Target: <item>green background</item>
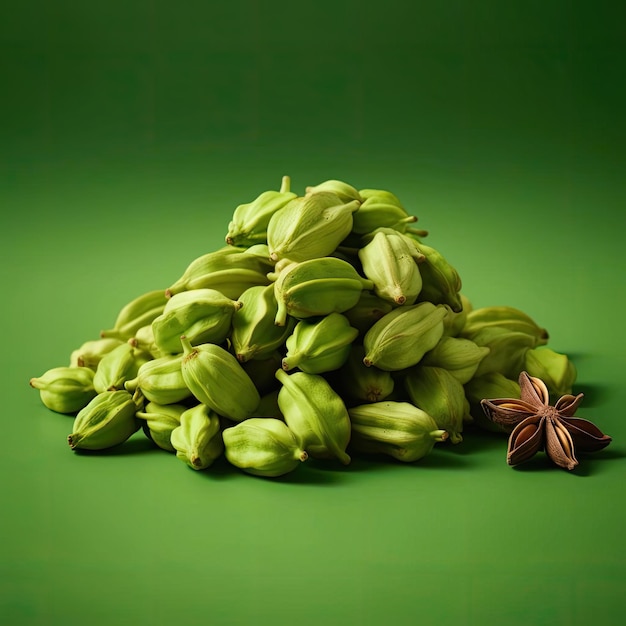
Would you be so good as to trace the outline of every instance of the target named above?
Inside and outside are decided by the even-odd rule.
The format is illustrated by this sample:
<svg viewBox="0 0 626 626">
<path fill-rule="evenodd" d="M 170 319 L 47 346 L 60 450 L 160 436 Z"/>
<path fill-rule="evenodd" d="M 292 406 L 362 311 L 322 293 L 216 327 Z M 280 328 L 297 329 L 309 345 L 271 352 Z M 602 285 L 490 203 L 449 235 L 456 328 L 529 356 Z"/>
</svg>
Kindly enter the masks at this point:
<svg viewBox="0 0 626 626">
<path fill-rule="evenodd" d="M 626 586 L 624 372 L 624 247 L 626 64 L 620 2 L 523 1 L 361 2 L 344 0 L 307 2 L 115 0 L 93 2 L 33 0 L 6 4 L 0 24 L 2 95 L 0 99 L 0 203 L 2 207 L 3 395 L 1 474 L 0 619 L 15 625 L 176 623 L 197 624 L 618 624 Z M 46 410 L 27 380 L 67 361 L 72 350 L 112 324 L 120 307 L 144 291 L 168 287 L 195 257 L 221 246 L 232 210 L 266 189 L 276 189 L 287 173 L 296 192 L 329 178 L 394 191 L 430 234 L 428 240 L 456 266 L 473 306 L 507 304 L 523 309 L 550 332 L 550 346 L 574 359 L 585 399 L 578 415 L 592 420 L 615 439 L 608 449 L 583 459 L 575 472 L 559 471 L 541 457 L 515 470 L 505 464 L 506 439 L 468 431 L 462 445 L 437 447 L 429 457 L 412 465 L 357 459 L 348 467 L 309 462 L 282 480 L 257 479 L 219 465 L 213 470 L 196 474 L 172 456 L 150 447 L 141 433 L 108 454 L 72 454 L 65 441 L 73 420 Z"/>
</svg>

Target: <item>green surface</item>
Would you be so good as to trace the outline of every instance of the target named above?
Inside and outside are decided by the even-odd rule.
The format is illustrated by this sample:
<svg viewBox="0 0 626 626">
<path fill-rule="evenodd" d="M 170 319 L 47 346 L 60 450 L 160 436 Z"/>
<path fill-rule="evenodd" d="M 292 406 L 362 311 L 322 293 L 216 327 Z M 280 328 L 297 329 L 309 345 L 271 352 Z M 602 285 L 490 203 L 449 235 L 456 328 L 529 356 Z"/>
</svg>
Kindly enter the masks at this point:
<svg viewBox="0 0 626 626">
<path fill-rule="evenodd" d="M 49 3 L 33 0 L 8 7 L 0 24 L 1 55 L 0 196 L 2 228 L 4 448 L 1 458 L 0 622 L 13 625 L 134 624 L 465 624 L 606 625 L 620 623 L 626 582 L 624 374 L 624 272 L 625 53 L 618 2 L 326 2 L 166 2 Z M 576 389 L 586 396 L 578 415 L 591 419 L 615 439 L 605 451 L 584 458 L 574 473 L 552 468 L 542 457 L 516 470 L 505 466 L 506 440 L 469 431 L 460 446 L 438 446 L 428 458 L 411 466 L 357 459 L 348 467 L 309 462 L 281 481 L 244 476 L 223 463 L 197 474 L 172 456 L 150 447 L 141 433 L 108 454 L 75 454 L 66 446 L 72 418 L 47 411 L 27 380 L 69 360 L 70 351 L 111 324 L 121 306 L 140 293 L 170 285 L 194 257 L 221 246 L 232 210 L 289 174 L 297 192 L 330 177 L 394 191 L 430 231 L 429 240 L 457 267 L 473 305 L 509 304 L 523 309 L 550 331 L 550 347 L 571 356 L 580 372 Z"/>
</svg>

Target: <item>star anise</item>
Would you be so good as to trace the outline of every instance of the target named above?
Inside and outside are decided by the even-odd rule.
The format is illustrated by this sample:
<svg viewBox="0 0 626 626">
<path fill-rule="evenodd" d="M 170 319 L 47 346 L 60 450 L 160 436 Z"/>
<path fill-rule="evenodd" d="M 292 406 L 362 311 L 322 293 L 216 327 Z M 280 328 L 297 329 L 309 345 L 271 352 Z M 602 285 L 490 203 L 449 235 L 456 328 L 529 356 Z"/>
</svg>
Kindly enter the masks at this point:
<svg viewBox="0 0 626 626">
<path fill-rule="evenodd" d="M 546 454 L 557 465 L 570 471 L 578 465 L 575 451 L 592 452 L 605 448 L 613 440 L 590 421 L 573 417 L 583 398 L 582 392 L 576 396 L 567 394 L 559 398 L 554 406 L 550 405 L 549 392 L 547 387 L 541 379 L 533 377 L 524 371 L 519 375 L 520 398 L 482 399 L 481 404 L 487 417 L 510 431 L 507 454 L 507 463 L 513 466 L 528 460 L 541 450 L 545 450 Z"/>
</svg>

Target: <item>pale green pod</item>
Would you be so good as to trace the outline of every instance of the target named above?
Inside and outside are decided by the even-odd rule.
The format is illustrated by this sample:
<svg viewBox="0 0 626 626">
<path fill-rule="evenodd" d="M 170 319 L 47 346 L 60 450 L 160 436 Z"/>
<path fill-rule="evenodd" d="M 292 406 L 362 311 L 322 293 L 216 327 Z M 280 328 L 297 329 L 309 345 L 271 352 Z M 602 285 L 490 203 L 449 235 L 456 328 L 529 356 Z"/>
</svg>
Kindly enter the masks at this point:
<svg viewBox="0 0 626 626">
<path fill-rule="evenodd" d="M 290 180 L 289 176 L 283 176 L 280 191 L 267 191 L 262 193 L 252 202 L 237 206 L 230 221 L 226 238 L 226 244 L 237 246 L 251 246 L 257 244 L 264 244 L 267 239 L 267 229 L 271 216 L 290 201 L 296 197 L 295 193 L 290 192 Z"/>
<path fill-rule="evenodd" d="M 422 287 L 422 280 L 417 261 L 423 257 L 415 250 L 415 246 L 408 242 L 400 233 L 384 231 L 378 231 L 368 244 L 360 249 L 358 254 L 365 276 L 374 283 L 374 293 L 380 297 L 396 305 L 411 305 L 416 301 Z"/>
<path fill-rule="evenodd" d="M 423 282 L 419 297 L 420 301 L 427 301 L 436 304 L 447 304 L 453 311 L 458 312 L 462 310 L 463 304 L 461 300 L 460 293 L 462 286 L 462 281 L 457 271 L 439 251 L 420 242 L 416 242 L 419 251 L 425 256 L 425 260 L 420 265 L 420 272 Z"/>
<path fill-rule="evenodd" d="M 425 354 L 419 364 L 443 368 L 450 372 L 462 384 L 467 383 L 475 374 L 480 363 L 490 351 L 488 347 L 479 346 L 469 339 L 443 336 L 434 348 Z"/>
<path fill-rule="evenodd" d="M 267 238 L 271 259 L 276 262 L 283 258 L 296 262 L 323 257 L 332 253 L 352 229 L 352 215 L 359 205 L 357 199 L 344 204 L 336 194 L 329 192 L 321 191 L 306 196 L 295 198 L 273 215 L 268 225 Z"/>
<path fill-rule="evenodd" d="M 313 458 L 336 458 L 345 465 L 350 463 L 350 456 L 345 452 L 350 439 L 350 424 L 347 409 L 342 399 L 321 375 L 298 372 L 288 374 L 280 368 L 275 375 L 282 385 L 278 395 L 278 404 L 287 425 L 295 435 L 301 447 Z"/>
<path fill-rule="evenodd" d="M 348 358 L 343 366 L 338 370 L 337 375 L 331 383 L 341 397 L 353 403 L 359 404 L 367 402 L 376 402 L 381 401 L 390 396 L 394 389 L 394 379 L 389 371 L 382 370 L 374 366 L 367 367 L 363 362 L 365 354 L 363 346 L 358 344 L 353 344 Z"/>
<path fill-rule="evenodd" d="M 572 393 L 572 388 L 576 380 L 577 372 L 574 364 L 565 354 L 559 353 L 551 349 L 544 346 L 544 347 L 529 349 L 526 353 L 523 368 L 530 376 L 540 378 L 547 386 L 550 394 L 553 398 L 558 399 L 558 397 Z"/>
<path fill-rule="evenodd" d="M 439 367 L 424 366 L 420 364 L 407 372 L 404 378 L 404 385 L 413 404 L 427 413 L 434 419 L 438 427 L 448 432 L 451 443 L 456 444 L 462 441 L 463 422 L 468 420 L 469 406 L 465 397 L 463 385 L 448 371 Z"/>
<path fill-rule="evenodd" d="M 262 417 L 248 419 L 232 427 L 225 428 L 222 434 L 225 446 L 225 455 L 228 461 L 233 465 L 252 475 L 267 477 L 277 477 L 288 473 L 296 469 L 302 461 L 308 460 L 308 453 L 302 449 L 294 434 L 285 423 L 277 419 Z"/>
<path fill-rule="evenodd" d="M 182 353 L 178 355 L 169 355 L 151 360 L 140 367 L 135 378 L 125 382 L 125 389 L 132 393 L 139 389 L 148 401 L 160 404 L 174 404 L 191 397 L 192 393 L 185 383 L 182 373 L 182 361 L 183 357 Z"/>
<path fill-rule="evenodd" d="M 342 202 L 347 203 L 355 200 L 360 203 L 363 200 L 358 190 L 351 185 L 343 181 L 334 179 L 330 179 L 313 186 L 307 186 L 305 189 L 305 193 L 309 195 L 321 192 L 329 192 L 334 194 L 339 197 Z"/>
<path fill-rule="evenodd" d="M 102 357 L 97 366 L 93 380 L 93 384 L 97 393 L 101 393 L 105 391 L 123 390 L 127 380 L 133 379 L 137 376 L 139 368 L 144 364 L 152 360 L 152 356 L 129 343 L 125 342 L 115 348 Z"/>
<path fill-rule="evenodd" d="M 362 336 L 370 329 L 373 324 L 394 308 L 394 305 L 388 301 L 384 300 L 370 291 L 363 290 L 360 295 L 359 299 L 355 305 L 342 313 L 349 320 L 350 325 L 358 329 Z"/>
<path fill-rule="evenodd" d="M 189 408 L 185 405 L 181 404 L 174 404 L 164 405 L 153 402 L 148 402 L 145 406 L 143 411 L 136 412 L 136 416 L 141 422 L 141 426 L 146 436 L 156 444 L 160 448 L 169 452 L 175 452 L 176 450 L 171 443 L 171 432 L 180 425 L 180 416 Z"/>
<path fill-rule="evenodd" d="M 394 205 L 404 210 L 404 207 L 397 195 L 387 190 L 369 188 L 365 188 L 358 191 L 364 202 L 370 199 L 375 199 L 380 202 L 385 202 L 383 203 Z"/>
<path fill-rule="evenodd" d="M 520 398 L 520 386 L 517 380 L 510 379 L 498 372 L 491 372 L 477 377 L 473 377 L 464 387 L 466 397 L 470 405 L 470 410 L 474 424 L 483 429 L 495 432 L 511 432 L 512 428 L 508 428 L 489 419 L 485 415 L 481 405 L 482 399 L 505 398 Z"/>
<path fill-rule="evenodd" d="M 134 416 L 139 407 L 131 394 L 124 390 L 106 391 L 97 395 L 77 414 L 73 424 L 72 432 L 68 437 L 68 443 L 72 449 L 80 449 L 99 450 L 109 448 L 120 444 L 125 441 L 140 428 L 140 421 Z"/>
<path fill-rule="evenodd" d="M 297 323 L 291 335 L 287 338 L 286 343 L 287 352 L 282 361 L 282 367 L 286 372 L 296 368 L 308 373 L 318 374 L 335 370 L 342 366 L 348 357 L 352 343 L 358 335 L 358 330 L 352 327 L 346 317 L 339 313 L 331 313 L 316 321 L 302 320 Z"/>
<path fill-rule="evenodd" d="M 445 441 L 448 437 L 447 431 L 439 427 L 434 419 L 426 412 L 407 402 L 384 401 L 356 406 L 348 409 L 352 430 L 351 449 L 365 453 L 379 453 L 387 455 L 404 462 L 414 462 L 429 454 L 437 442 Z"/>
<path fill-rule="evenodd" d="M 327 315 L 334 312 L 340 313 L 355 306 L 359 300 L 362 289 L 373 289 L 373 282 L 361 277 L 351 264 L 335 257 L 324 257 L 296 263 L 292 263 L 281 269 L 274 285 L 275 294 L 278 305 L 278 310 L 275 320 L 276 325 L 285 325 L 288 315 L 300 319 L 316 316 Z"/>
<path fill-rule="evenodd" d="M 444 336 L 458 337 L 462 336 L 462 332 L 466 322 L 468 313 L 472 310 L 472 303 L 464 294 L 460 294 L 460 298 L 462 306 L 461 310 L 456 312 L 447 306 L 447 313 L 444 319 Z"/>
<path fill-rule="evenodd" d="M 413 232 L 422 236 L 426 235 L 426 231 L 411 228 L 410 225 L 417 221 L 417 217 L 407 213 L 400 203 L 381 195 L 373 195 L 365 199 L 353 216 L 353 227 L 352 232 L 358 234 L 365 235 L 374 231 L 379 228 L 389 228 L 402 233 L 409 232 Z"/>
<path fill-rule="evenodd" d="M 524 367 L 524 361 L 526 352 L 535 346 L 535 337 L 525 332 L 513 331 L 504 327 L 494 326 L 486 326 L 472 335 L 472 341 L 478 345 L 488 347 L 490 351 L 481 361 L 474 375 L 479 376 L 492 372 L 498 372 L 509 378 L 517 378 Z"/>
<path fill-rule="evenodd" d="M 148 353 L 154 358 L 159 358 L 168 354 L 161 351 L 156 344 L 152 325 L 151 323 L 138 329 L 135 333 L 134 337 L 129 340 L 130 343 L 143 351 Z"/>
<path fill-rule="evenodd" d="M 156 317 L 162 313 L 167 301 L 165 289 L 160 289 L 147 292 L 137 297 L 126 304 L 119 312 L 114 325 L 111 329 L 101 331 L 101 337 L 114 337 L 125 341 L 133 337 L 139 328 L 151 324 Z"/>
<path fill-rule="evenodd" d="M 121 339 L 113 338 L 100 338 L 102 339 L 90 340 L 85 342 L 78 348 L 71 353 L 70 360 L 70 367 L 87 367 L 95 371 L 99 362 L 103 356 L 118 346 L 124 343 Z"/>
<path fill-rule="evenodd" d="M 273 269 L 274 265 L 269 259 L 253 253 L 248 253 L 245 248 L 226 245 L 222 248 L 199 257 L 190 263 L 180 278 L 171 285 L 165 292 L 168 297 L 184 291 L 207 288 L 217 290 L 227 297 L 236 300 L 248 288 L 255 285 L 263 285 L 270 284 L 266 274 Z"/>
<path fill-rule="evenodd" d="M 274 285 L 251 287 L 242 293 L 239 299 L 243 306 L 234 313 L 232 320 L 232 331 L 230 337 L 233 351 L 239 361 L 243 363 L 251 359 L 263 359 L 268 357 L 283 345 L 285 341 L 292 331 L 295 324 L 295 319 L 288 317 L 283 326 L 277 326 L 274 321 L 278 312 L 278 304 L 274 291 Z"/>
<path fill-rule="evenodd" d="M 181 339 L 184 352 L 182 363 L 182 374 L 186 385 L 197 399 L 220 415 L 238 422 L 250 417 L 260 402 L 260 396 L 252 381 L 235 357 L 226 350 L 215 344 L 203 344 L 193 347 L 184 335 Z"/>
<path fill-rule="evenodd" d="M 48 409 L 65 414 L 75 413 L 85 407 L 97 394 L 93 384 L 94 372 L 91 368 L 75 366 L 76 367 L 58 367 L 47 370 L 42 376 L 30 378 L 30 386 L 39 390 L 41 400 Z"/>
<path fill-rule="evenodd" d="M 241 302 L 227 297 L 217 290 L 208 288 L 198 288 L 173 295 L 169 300 L 162 313 L 152 322 L 152 326 L 155 342 L 161 352 L 174 354 L 183 352 L 179 336 L 185 335 L 193 346 L 203 343 L 221 343 L 230 335 L 233 315 L 242 306 Z"/>
<path fill-rule="evenodd" d="M 364 361 L 366 366 L 374 365 L 380 369 L 392 371 L 405 369 L 416 364 L 421 360 L 425 353 L 434 348 L 443 335 L 443 319 L 446 314 L 446 308 L 442 306 L 436 306 L 432 303 L 425 302 L 414 305 L 399 307 L 388 313 L 375 323 L 365 335 L 363 341 L 366 355 Z"/>
<path fill-rule="evenodd" d="M 201 403 L 183 412 L 180 416 L 180 425 L 171 432 L 170 440 L 178 458 L 194 470 L 202 470 L 211 466 L 216 459 L 220 457 L 224 450 L 224 445 L 220 428 L 219 416 L 208 407 Z"/>
<path fill-rule="evenodd" d="M 524 312 L 514 307 L 508 306 L 488 306 L 472 310 L 468 313 L 460 335 L 472 339 L 474 335 L 486 328 L 494 327 L 503 328 L 515 332 L 525 333 L 533 337 L 535 341 L 533 347 L 544 345 L 548 342 L 548 331 L 537 324 L 534 319 Z"/>
</svg>

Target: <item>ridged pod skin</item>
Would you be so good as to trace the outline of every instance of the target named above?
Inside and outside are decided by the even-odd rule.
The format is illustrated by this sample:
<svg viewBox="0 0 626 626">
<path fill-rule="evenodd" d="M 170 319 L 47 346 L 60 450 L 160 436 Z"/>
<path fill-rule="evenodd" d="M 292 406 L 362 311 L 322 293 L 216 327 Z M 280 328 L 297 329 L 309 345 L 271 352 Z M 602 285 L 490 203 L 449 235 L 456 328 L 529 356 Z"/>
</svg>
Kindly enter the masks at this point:
<svg viewBox="0 0 626 626">
<path fill-rule="evenodd" d="M 420 301 L 426 301 L 436 304 L 447 304 L 455 312 L 460 312 L 463 306 L 460 295 L 462 281 L 457 271 L 437 249 L 416 241 L 418 250 L 425 256 L 425 260 L 420 265 L 420 271 L 423 282 L 419 298 Z"/>
<path fill-rule="evenodd" d="M 333 387 L 348 404 L 358 404 L 382 401 L 393 392 L 395 383 L 391 373 L 373 366 L 368 367 L 362 362 L 365 355 L 363 346 L 359 344 L 352 344 L 350 353 L 345 363 L 337 372 L 330 382 Z"/>
<path fill-rule="evenodd" d="M 159 358 L 163 356 L 167 356 L 168 353 L 163 353 L 156 344 L 152 325 L 151 323 L 138 329 L 133 337 L 128 340 L 131 344 L 149 354 L 154 358 Z"/>
<path fill-rule="evenodd" d="M 384 370 L 393 371 L 405 369 L 418 363 L 426 352 L 434 348 L 443 335 L 443 319 L 446 314 L 446 307 L 424 302 L 418 304 L 396 308 L 376 322 L 364 336 L 363 343 L 365 350 L 364 365 L 369 366 L 373 365 Z"/>
<path fill-rule="evenodd" d="M 181 277 L 170 286 L 165 292 L 168 297 L 181 292 L 195 289 L 208 288 L 217 290 L 227 297 L 236 300 L 248 288 L 255 285 L 266 285 L 270 282 L 266 274 L 273 269 L 273 264 L 269 259 L 244 248 L 227 245 L 215 251 L 201 256 L 190 263 Z"/>
<path fill-rule="evenodd" d="M 388 192 L 380 192 L 367 196 L 353 216 L 353 233 L 364 235 L 372 232 L 379 228 L 391 228 L 402 233 L 412 232 L 424 237 L 428 233 L 424 230 L 411 228 L 410 224 L 417 222 L 417 217 L 408 214 L 396 197 Z"/>
<path fill-rule="evenodd" d="M 220 428 L 219 416 L 202 403 L 183 411 L 180 417 L 180 425 L 172 431 L 170 440 L 178 458 L 194 470 L 202 470 L 211 466 L 216 459 L 220 457 L 224 450 L 224 445 Z"/>
<path fill-rule="evenodd" d="M 513 331 L 504 327 L 494 326 L 487 326 L 472 335 L 472 341 L 478 345 L 488 347 L 490 351 L 481 361 L 474 375 L 479 376 L 492 372 L 498 372 L 509 378 L 517 378 L 523 369 L 526 352 L 535 346 L 535 336 L 523 332 Z"/>
<path fill-rule="evenodd" d="M 185 383 L 182 373 L 182 353 L 178 355 L 169 355 L 151 360 L 140 367 L 135 378 L 127 381 L 124 388 L 133 394 L 138 388 L 148 401 L 160 404 L 171 404 L 178 403 L 192 396 L 191 392 Z"/>
<path fill-rule="evenodd" d="M 286 339 L 291 333 L 295 324 L 295 319 L 288 317 L 284 326 L 277 326 L 274 321 L 278 311 L 278 304 L 274 292 L 274 284 L 266 286 L 258 286 L 249 288 L 241 295 L 239 300 L 243 306 L 234 313 L 232 320 L 232 331 L 230 337 L 235 355 L 240 362 L 245 362 L 251 359 L 264 359 L 272 355 L 272 353 L 283 345 Z"/>
<path fill-rule="evenodd" d="M 448 370 L 462 384 L 469 382 L 476 372 L 480 363 L 489 353 L 489 347 L 479 346 L 469 339 L 443 336 L 434 348 L 424 355 L 419 364 L 439 367 Z"/>
<path fill-rule="evenodd" d="M 100 338 L 102 339 L 90 340 L 85 342 L 78 348 L 71 353 L 69 367 L 87 367 L 95 371 L 99 362 L 103 356 L 118 346 L 124 343 L 121 339 L 113 338 Z"/>
<path fill-rule="evenodd" d="M 93 384 L 94 371 L 86 367 L 61 367 L 51 368 L 39 377 L 30 378 L 30 386 L 39 390 L 41 400 L 47 408 L 58 413 L 71 414 L 83 409 L 97 394 Z"/>
<path fill-rule="evenodd" d="M 238 422 L 250 417 L 260 402 L 260 396 L 252 381 L 235 357 L 223 348 L 214 344 L 202 344 L 194 348 L 184 336 L 181 339 L 184 352 L 181 369 L 185 383 L 196 399 L 222 416 Z"/>
<path fill-rule="evenodd" d="M 350 439 L 350 422 L 346 406 L 341 398 L 321 375 L 298 372 L 289 375 L 280 368 L 275 375 L 282 385 L 278 395 L 278 404 L 287 425 L 295 435 L 301 448 L 314 458 L 336 458 L 345 465 L 350 463 L 350 456 L 345 452 Z"/>
<path fill-rule="evenodd" d="M 250 418 L 232 427 L 225 428 L 222 434 L 225 446 L 225 456 L 231 464 L 250 474 L 265 477 L 276 477 L 284 475 L 296 469 L 300 464 L 308 458 L 307 452 L 301 448 L 295 435 L 283 421 L 269 417 Z"/>
<path fill-rule="evenodd" d="M 270 253 L 270 259 L 276 262 L 282 259 L 298 262 L 310 259 L 324 257 L 332 253 L 352 229 L 352 214 L 360 206 L 357 200 L 345 203 L 334 193 L 323 191 L 293 199 L 273 215 L 269 223 L 267 233 L 267 241 Z"/>
<path fill-rule="evenodd" d="M 358 330 L 350 326 L 346 317 L 339 313 L 331 313 L 316 321 L 302 320 L 297 323 L 291 335 L 287 338 L 286 343 L 287 352 L 282 361 L 282 368 L 287 372 L 297 367 L 304 372 L 315 374 L 336 370 L 344 364 L 350 352 L 351 345 L 358 335 Z"/>
<path fill-rule="evenodd" d="M 351 185 L 343 181 L 334 179 L 330 179 L 313 186 L 307 186 L 304 192 L 308 195 L 321 192 L 329 192 L 333 193 L 340 198 L 341 201 L 345 203 L 355 200 L 360 203 L 364 200 L 357 189 Z"/>
<path fill-rule="evenodd" d="M 359 330 L 360 335 L 364 335 L 371 327 L 378 320 L 393 309 L 394 305 L 369 291 L 363 290 L 356 304 L 352 307 L 342 313 L 349 321 L 351 325 Z"/>
<path fill-rule="evenodd" d="M 159 350 L 163 353 L 177 354 L 182 352 L 180 337 L 183 333 L 194 346 L 203 343 L 222 343 L 230 334 L 233 314 L 243 306 L 240 301 L 229 298 L 217 290 L 208 288 L 201 288 L 175 294 L 168 301 L 163 312 L 152 322 L 152 326 L 155 342 Z"/>
<path fill-rule="evenodd" d="M 338 258 L 324 257 L 287 265 L 281 269 L 274 284 L 274 290 L 279 309 L 274 322 L 278 325 L 285 325 L 288 315 L 300 319 L 316 316 L 327 315 L 334 312 L 340 313 L 356 305 L 363 289 L 373 289 L 373 283 L 361 277 L 351 264 Z"/>
<path fill-rule="evenodd" d="M 467 383 L 464 386 L 465 395 L 470 405 L 470 411 L 475 425 L 483 429 L 493 432 L 511 432 L 512 428 L 508 429 L 502 425 L 491 420 L 486 417 L 481 405 L 482 399 L 499 398 L 520 398 L 520 386 L 517 380 L 509 379 L 502 374 L 497 372 L 491 372 L 478 377 L 474 377 Z"/>
<path fill-rule="evenodd" d="M 552 398 L 557 398 L 572 393 L 572 388 L 576 380 L 577 372 L 574 363 L 565 355 L 544 346 L 537 348 L 529 349 L 526 353 L 523 368 L 531 377 L 540 378 L 546 385 Z M 511 397 L 509 396 L 490 396 L 494 397 Z"/>
<path fill-rule="evenodd" d="M 463 422 L 468 420 L 469 414 L 469 404 L 466 399 L 463 386 L 450 372 L 441 368 L 418 365 L 407 372 L 403 379 L 405 387 L 413 404 L 427 413 L 434 419 L 438 427 L 448 432 L 451 443 L 456 444 L 462 441 Z"/>
<path fill-rule="evenodd" d="M 367 453 L 379 453 L 387 455 L 404 462 L 414 462 L 429 454 L 437 442 L 445 441 L 448 437 L 447 432 L 439 427 L 433 418 L 426 412 L 407 402 L 382 401 L 348 408 L 352 429 L 351 450 Z"/>
<path fill-rule="evenodd" d="M 120 339 L 125 341 L 133 337 L 138 329 L 146 325 L 151 324 L 156 317 L 162 313 L 167 301 L 165 289 L 160 289 L 147 292 L 128 302 L 119 312 L 114 325 L 111 329 L 101 331 L 101 337 L 111 337 Z"/>
<path fill-rule="evenodd" d="M 77 414 L 73 424 L 72 432 L 68 437 L 68 443 L 72 449 L 80 449 L 97 450 L 106 449 L 120 444 L 125 441 L 140 428 L 140 423 L 135 416 L 136 411 L 140 408 L 131 394 L 123 390 L 117 391 L 106 391 L 97 395 Z"/>
<path fill-rule="evenodd" d="M 358 255 L 361 262 L 365 276 L 374 283 L 374 293 L 380 297 L 396 305 L 410 305 L 416 301 L 422 287 L 422 279 L 417 262 L 423 258 L 416 250 L 415 246 L 404 238 L 401 233 L 382 231 L 378 231 L 366 245 L 360 249 Z"/>
<path fill-rule="evenodd" d="M 131 380 L 137 376 L 139 368 L 144 364 L 152 360 L 152 356 L 129 343 L 125 342 L 115 348 L 104 356 L 98 364 L 93 380 L 93 384 L 97 394 L 106 391 L 123 390 L 127 380 Z"/>
<path fill-rule="evenodd" d="M 287 175 L 283 177 L 280 191 L 267 191 L 262 193 L 252 202 L 237 206 L 232 217 L 225 240 L 228 245 L 241 246 L 249 246 L 267 242 L 267 229 L 271 216 L 290 201 L 296 197 L 295 193 L 290 192 L 290 179 Z"/>
<path fill-rule="evenodd" d="M 146 436 L 156 444 L 160 448 L 169 452 L 175 452 L 176 450 L 171 443 L 171 432 L 180 425 L 180 417 L 189 407 L 183 404 L 176 404 L 164 405 L 153 402 L 148 402 L 145 406 L 143 410 L 136 413 L 136 417 L 141 420 L 141 426 Z"/>
<path fill-rule="evenodd" d="M 535 338 L 533 348 L 547 344 L 549 336 L 548 331 L 540 326 L 528 315 L 515 307 L 507 306 L 488 306 L 469 311 L 462 329 L 459 335 L 471 339 L 479 332 L 487 328 L 494 326 L 516 332 L 525 333 Z"/>
</svg>

